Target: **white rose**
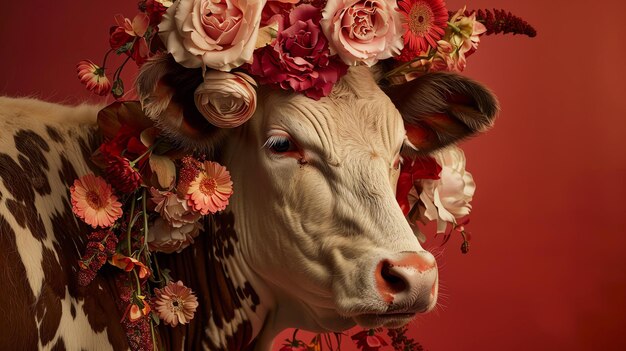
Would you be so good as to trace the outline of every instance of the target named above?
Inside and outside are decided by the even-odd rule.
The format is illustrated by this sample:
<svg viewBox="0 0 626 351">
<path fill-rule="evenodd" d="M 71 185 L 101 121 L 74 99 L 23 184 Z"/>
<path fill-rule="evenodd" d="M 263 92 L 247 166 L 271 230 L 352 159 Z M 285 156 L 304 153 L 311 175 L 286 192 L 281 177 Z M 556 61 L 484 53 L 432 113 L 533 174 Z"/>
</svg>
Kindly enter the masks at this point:
<svg viewBox="0 0 626 351">
<path fill-rule="evenodd" d="M 160 35 L 168 50 L 178 63 L 188 68 L 196 68 L 204 66 L 223 71 L 229 71 L 245 63 L 251 63 L 258 34 L 262 10 L 267 0 L 180 0 L 175 2 L 167 10 L 159 27 Z"/>
<path fill-rule="evenodd" d="M 234 128 L 246 122 L 254 113 L 256 109 L 256 83 L 251 77 L 241 72 L 228 73 L 217 71 L 207 71 L 204 78 L 204 82 L 196 89 L 194 96 L 196 106 L 202 115 L 212 124 L 221 128 Z"/>
<path fill-rule="evenodd" d="M 423 206 L 422 210 L 422 216 L 429 220 L 437 220 L 437 232 L 444 232 L 447 223 L 456 223 L 456 219 L 469 215 L 472 209 L 470 202 L 474 194 L 476 187 L 471 174 L 465 170 L 466 159 L 462 150 L 456 146 L 450 146 L 437 152 L 432 155 L 437 161 L 442 168 L 440 175 L 440 179 L 436 180 L 424 179 L 420 181 L 422 189 L 419 198 Z"/>
</svg>

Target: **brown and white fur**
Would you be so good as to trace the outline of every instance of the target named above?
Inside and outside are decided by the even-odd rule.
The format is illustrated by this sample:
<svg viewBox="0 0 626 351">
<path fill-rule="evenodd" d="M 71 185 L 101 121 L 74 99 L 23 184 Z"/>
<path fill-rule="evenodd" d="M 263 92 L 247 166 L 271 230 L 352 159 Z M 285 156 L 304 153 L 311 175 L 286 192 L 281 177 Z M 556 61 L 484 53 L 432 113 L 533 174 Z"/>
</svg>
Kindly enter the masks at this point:
<svg viewBox="0 0 626 351">
<path fill-rule="evenodd" d="M 177 254 L 159 256 L 162 266 L 197 292 L 200 306 L 190 325 L 161 329 L 161 339 L 166 349 L 268 350 L 275 334 L 290 326 L 316 331 L 342 331 L 355 325 L 396 327 L 433 308 L 437 295 L 437 269 L 432 255 L 421 248 L 394 198 L 399 156 L 402 146 L 429 151 L 489 127 L 498 108 L 494 97 L 480 85 L 459 76 L 443 74 L 423 77 L 398 89 L 381 90 L 369 68 L 355 67 L 337 84 L 330 96 L 316 102 L 303 96 L 267 89 L 259 92 L 259 104 L 255 116 L 241 127 L 217 132 L 209 126 L 193 135 L 186 135 L 177 116 L 162 114 L 156 120 L 174 140 L 184 146 L 211 149 L 215 160 L 229 168 L 234 182 L 234 194 L 227 210 L 207 220 L 205 233 L 190 247 Z M 0 320 L 0 349 L 22 349 L 87 350 L 129 349 L 115 301 L 117 292 L 111 278 L 116 268 L 105 268 L 88 287 L 80 287 L 75 279 L 88 228 L 72 215 L 68 188 L 76 177 L 96 170 L 88 158 L 101 140 L 94 124 L 98 107 L 88 106 L 69 107 L 28 99 L 0 98 Z M 425 145 L 408 145 L 403 120 L 410 121 L 424 132 Z M 290 152 L 275 152 L 267 139 L 291 142 Z M 166 109 L 189 99 L 161 102 Z M 151 68 L 150 63 L 142 74 L 145 82 Z M 151 87 L 143 87 L 143 95 L 151 95 Z M 152 82 L 158 82 L 165 74 L 159 74 Z"/>
</svg>

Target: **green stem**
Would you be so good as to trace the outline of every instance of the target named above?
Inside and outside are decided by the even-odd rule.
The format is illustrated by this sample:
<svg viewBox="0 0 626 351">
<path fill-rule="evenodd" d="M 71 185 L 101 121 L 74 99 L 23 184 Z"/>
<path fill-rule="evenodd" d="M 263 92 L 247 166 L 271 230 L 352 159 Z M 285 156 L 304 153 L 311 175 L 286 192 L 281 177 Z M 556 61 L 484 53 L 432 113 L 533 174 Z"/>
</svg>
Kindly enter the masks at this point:
<svg viewBox="0 0 626 351">
<path fill-rule="evenodd" d="M 115 50 L 111 49 L 105 54 L 103 61 L 102 66 L 101 66 L 103 70 L 104 70 L 106 66 L 106 62 L 110 53 L 114 51 Z"/>
<path fill-rule="evenodd" d="M 131 167 L 133 167 L 141 160 L 147 155 L 151 153 L 159 143 L 160 141 L 161 140 L 156 140 L 146 151 L 133 161 L 129 162 Z"/>
<path fill-rule="evenodd" d="M 135 277 L 136 282 L 137 286 L 137 295 L 141 295 L 141 286 L 139 278 L 137 273 L 135 269 L 132 270 Z"/>
<path fill-rule="evenodd" d="M 132 226 L 134 225 L 133 216 L 134 218 L 135 204 L 135 199 L 133 198 L 131 203 L 130 218 L 127 230 L 127 240 L 128 256 L 129 258 L 132 254 L 132 247 L 131 238 Z"/>
<path fill-rule="evenodd" d="M 118 78 L 122 71 L 124 67 L 130 58 L 130 56 L 127 56 L 127 57 L 124 61 L 121 66 L 117 68 L 118 69 L 114 72 L 113 79 L 114 81 Z"/>
<path fill-rule="evenodd" d="M 158 351 L 158 349 L 156 341 L 154 326 L 154 323 L 152 319 L 150 319 L 150 323 L 151 333 L 153 344 L 153 350 Z"/>
<path fill-rule="evenodd" d="M 295 346 L 299 346 L 299 344 L 300 343 L 296 342 L 296 337 L 299 330 L 299 329 L 295 328 L 297 329 L 294 329 L 294 332 L 292 336 L 292 345 Z"/>
<path fill-rule="evenodd" d="M 459 33 L 461 33 L 461 31 L 459 27 L 452 23 L 453 22 L 448 21 L 447 24 L 450 28 L 452 28 L 453 31 L 458 34 Z"/>
<path fill-rule="evenodd" d="M 147 248 L 148 232 L 148 224 L 147 203 L 147 188 L 143 188 L 142 203 L 142 209 L 143 223 L 143 227 L 144 239 L 142 248 L 141 248 L 139 256 L 140 256 L 143 251 Z"/>
<path fill-rule="evenodd" d="M 158 261 L 157 255 L 155 254 L 156 255 L 152 255 L 153 260 L 156 266 L 156 270 L 158 277 L 159 282 L 161 282 L 161 287 L 164 286 L 163 281 L 164 281 L 163 277 L 161 273 L 160 267 Z"/>
</svg>

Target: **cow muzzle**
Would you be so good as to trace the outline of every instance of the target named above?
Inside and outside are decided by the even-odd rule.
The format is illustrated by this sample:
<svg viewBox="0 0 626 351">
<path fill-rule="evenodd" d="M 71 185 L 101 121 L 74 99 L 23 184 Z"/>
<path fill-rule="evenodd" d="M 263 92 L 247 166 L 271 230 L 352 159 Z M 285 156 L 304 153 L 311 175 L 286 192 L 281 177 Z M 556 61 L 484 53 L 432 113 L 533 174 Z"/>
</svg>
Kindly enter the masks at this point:
<svg viewBox="0 0 626 351">
<path fill-rule="evenodd" d="M 377 292 L 388 308 L 384 313 L 367 314 L 357 317 L 357 321 L 361 326 L 374 325 L 381 325 L 392 327 L 404 325 L 417 314 L 427 312 L 433 309 L 436 303 L 438 288 L 438 275 L 436 261 L 432 254 L 426 251 L 406 252 L 395 257 L 381 260 L 377 265 L 374 273 Z"/>
</svg>

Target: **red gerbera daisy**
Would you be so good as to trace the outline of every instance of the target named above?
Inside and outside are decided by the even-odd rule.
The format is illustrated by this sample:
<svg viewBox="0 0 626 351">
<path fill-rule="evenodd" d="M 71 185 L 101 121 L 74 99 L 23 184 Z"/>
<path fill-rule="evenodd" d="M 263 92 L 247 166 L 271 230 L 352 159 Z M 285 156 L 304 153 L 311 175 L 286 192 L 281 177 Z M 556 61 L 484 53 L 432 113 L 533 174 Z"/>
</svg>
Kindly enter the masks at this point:
<svg viewBox="0 0 626 351">
<path fill-rule="evenodd" d="M 102 96 L 107 95 L 111 90 L 111 83 L 105 74 L 105 69 L 88 60 L 82 60 L 77 65 L 77 69 L 78 77 L 83 84 L 85 84 L 88 90 Z"/>
<path fill-rule="evenodd" d="M 404 41 L 405 45 L 401 55 L 403 58 L 419 56 L 421 52 L 427 51 L 431 47 L 437 47 L 436 42 L 444 36 L 447 25 L 448 13 L 443 0 L 401 0 L 397 3 L 402 17 L 404 32 Z"/>
</svg>

